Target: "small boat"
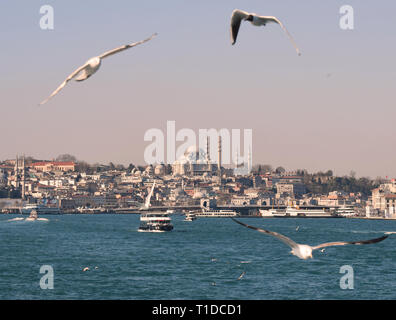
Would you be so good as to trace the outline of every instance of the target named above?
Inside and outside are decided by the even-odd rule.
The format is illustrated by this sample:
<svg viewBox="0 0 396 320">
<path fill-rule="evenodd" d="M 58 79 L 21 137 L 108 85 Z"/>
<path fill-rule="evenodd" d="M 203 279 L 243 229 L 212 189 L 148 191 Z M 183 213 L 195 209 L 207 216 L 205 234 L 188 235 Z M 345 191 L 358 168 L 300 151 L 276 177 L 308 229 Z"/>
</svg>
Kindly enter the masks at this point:
<svg viewBox="0 0 396 320">
<path fill-rule="evenodd" d="M 25 219 L 25 221 L 48 221 L 48 219 L 44 218 L 39 218 L 36 210 L 32 210 L 28 218 Z"/>
<path fill-rule="evenodd" d="M 24 220 L 28 221 L 34 221 L 38 219 L 38 215 L 36 210 L 33 209 L 30 213 L 29 217 Z"/>
<path fill-rule="evenodd" d="M 188 211 L 190 212 L 186 213 L 184 221 L 193 221 L 197 219 L 197 218 L 196 214 L 192 211 Z"/>
</svg>

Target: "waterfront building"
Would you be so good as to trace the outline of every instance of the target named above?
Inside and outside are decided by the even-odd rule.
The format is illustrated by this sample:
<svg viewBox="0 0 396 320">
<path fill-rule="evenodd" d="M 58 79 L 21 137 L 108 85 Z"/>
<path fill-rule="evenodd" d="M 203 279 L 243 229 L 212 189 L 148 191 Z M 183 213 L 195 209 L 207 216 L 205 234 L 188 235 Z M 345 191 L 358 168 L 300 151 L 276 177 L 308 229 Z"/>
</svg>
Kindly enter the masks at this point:
<svg viewBox="0 0 396 320">
<path fill-rule="evenodd" d="M 289 183 L 281 182 L 277 182 L 279 183 L 276 183 L 277 192 L 277 196 L 283 196 L 300 197 L 307 192 L 304 184 L 299 182 Z"/>
<path fill-rule="evenodd" d="M 382 211 L 389 210 L 389 208 L 395 206 L 396 204 L 396 183 L 393 179 L 390 183 L 381 184 L 379 187 L 372 190 L 371 203 L 373 208 Z"/>
<path fill-rule="evenodd" d="M 7 170 L 6 170 L 2 168 L 0 168 L 0 188 L 6 187 L 7 185 L 8 179 L 8 175 Z"/>
<path fill-rule="evenodd" d="M 63 172 L 70 171 L 75 171 L 76 166 L 75 162 L 67 162 L 49 161 L 45 161 L 43 162 L 37 162 L 30 164 L 30 167 L 38 171 L 46 172 L 61 171 L 65 171 Z"/>
</svg>

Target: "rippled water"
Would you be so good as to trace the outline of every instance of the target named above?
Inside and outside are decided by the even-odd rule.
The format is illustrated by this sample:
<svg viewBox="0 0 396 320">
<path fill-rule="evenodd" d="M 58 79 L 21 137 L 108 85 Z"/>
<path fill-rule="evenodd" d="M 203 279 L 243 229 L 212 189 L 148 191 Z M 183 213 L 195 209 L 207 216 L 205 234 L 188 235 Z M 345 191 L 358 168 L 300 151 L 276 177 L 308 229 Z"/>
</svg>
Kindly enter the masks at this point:
<svg viewBox="0 0 396 320">
<path fill-rule="evenodd" d="M 0 220 L 0 299 L 259 299 L 396 299 L 396 234 L 375 245 L 330 247 L 323 253 L 315 251 L 313 260 L 301 260 L 289 253 L 290 249 L 280 241 L 250 229 L 245 228 L 226 218 L 201 218 L 192 222 L 185 222 L 181 216 L 173 216 L 174 231 L 165 233 L 138 233 L 139 215 L 73 215 L 47 216 L 49 222 L 8 221 L 16 215 L 1 215 Z M 339 240 L 361 240 L 380 236 L 384 231 L 396 231 L 396 221 L 375 221 L 351 219 L 272 219 L 244 218 L 246 223 L 282 233 L 300 243 L 315 244 Z M 51 265 L 54 271 L 54 289 L 40 289 L 41 265 Z M 340 289 L 340 280 L 343 275 L 339 269 L 344 265 L 352 265 L 354 273 L 354 289 Z M 237 280 L 244 270 L 246 272 L 241 280 Z M 83 267 L 89 267 L 90 271 L 82 272 Z"/>
</svg>

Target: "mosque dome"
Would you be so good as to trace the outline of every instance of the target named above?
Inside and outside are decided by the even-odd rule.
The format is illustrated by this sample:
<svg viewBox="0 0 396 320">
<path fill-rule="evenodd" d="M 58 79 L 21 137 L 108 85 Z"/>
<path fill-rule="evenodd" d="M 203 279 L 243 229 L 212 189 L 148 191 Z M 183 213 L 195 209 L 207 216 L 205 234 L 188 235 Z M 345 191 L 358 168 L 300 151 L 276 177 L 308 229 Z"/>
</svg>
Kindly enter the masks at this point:
<svg viewBox="0 0 396 320">
<path fill-rule="evenodd" d="M 202 149 L 201 149 L 194 145 L 188 147 L 184 153 L 176 162 L 176 163 L 181 164 L 187 164 L 192 163 L 196 164 L 207 163 L 206 152 Z"/>
<path fill-rule="evenodd" d="M 202 176 L 205 173 L 212 174 L 214 168 L 216 167 L 212 165 L 211 161 L 208 160 L 206 152 L 202 149 L 195 145 L 192 145 L 185 149 L 185 152 L 173 163 L 172 168 L 173 175 L 198 175 Z"/>
</svg>

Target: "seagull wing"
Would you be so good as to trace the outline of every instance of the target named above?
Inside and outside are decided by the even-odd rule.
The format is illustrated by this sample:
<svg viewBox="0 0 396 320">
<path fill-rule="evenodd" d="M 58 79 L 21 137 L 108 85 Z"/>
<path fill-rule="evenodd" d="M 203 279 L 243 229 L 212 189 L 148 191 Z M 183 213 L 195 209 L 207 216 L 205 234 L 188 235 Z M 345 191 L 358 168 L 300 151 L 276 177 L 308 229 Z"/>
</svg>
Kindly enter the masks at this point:
<svg viewBox="0 0 396 320">
<path fill-rule="evenodd" d="M 293 38 L 281 21 L 277 18 L 273 16 L 258 16 L 260 17 L 256 17 L 265 24 L 271 22 L 278 23 L 287 35 L 295 48 L 298 55 L 301 55 L 301 53 Z"/>
<path fill-rule="evenodd" d="M 247 18 L 249 14 L 249 13 L 246 12 L 238 9 L 236 9 L 232 12 L 231 21 L 231 35 L 232 45 L 234 45 L 236 41 L 239 30 L 241 23 L 242 20 Z"/>
<path fill-rule="evenodd" d="M 130 44 L 129 44 L 116 48 L 104 53 L 98 57 L 102 59 L 112 55 L 130 48 L 144 43 L 150 40 L 158 34 L 156 33 L 153 34 L 153 35 L 148 38 L 141 41 Z"/>
<path fill-rule="evenodd" d="M 39 104 L 42 105 L 44 104 L 54 96 L 62 89 L 66 86 L 67 83 L 75 77 L 83 70 L 88 66 L 88 63 L 86 63 L 78 68 L 70 74 L 62 84 L 46 99 Z"/>
<path fill-rule="evenodd" d="M 298 247 L 298 244 L 289 238 L 281 234 L 267 230 L 259 228 L 245 224 L 233 218 L 230 218 L 237 223 L 242 225 L 248 228 L 267 234 L 273 236 L 277 238 L 292 248 Z"/>
<path fill-rule="evenodd" d="M 325 243 L 312 247 L 312 250 L 315 250 L 321 248 L 332 246 L 338 246 L 352 244 L 350 245 L 355 245 L 370 244 L 379 242 L 385 240 L 388 236 L 389 235 L 385 235 L 383 236 L 378 238 L 366 240 L 359 241 L 343 242 L 333 242 Z"/>
</svg>

